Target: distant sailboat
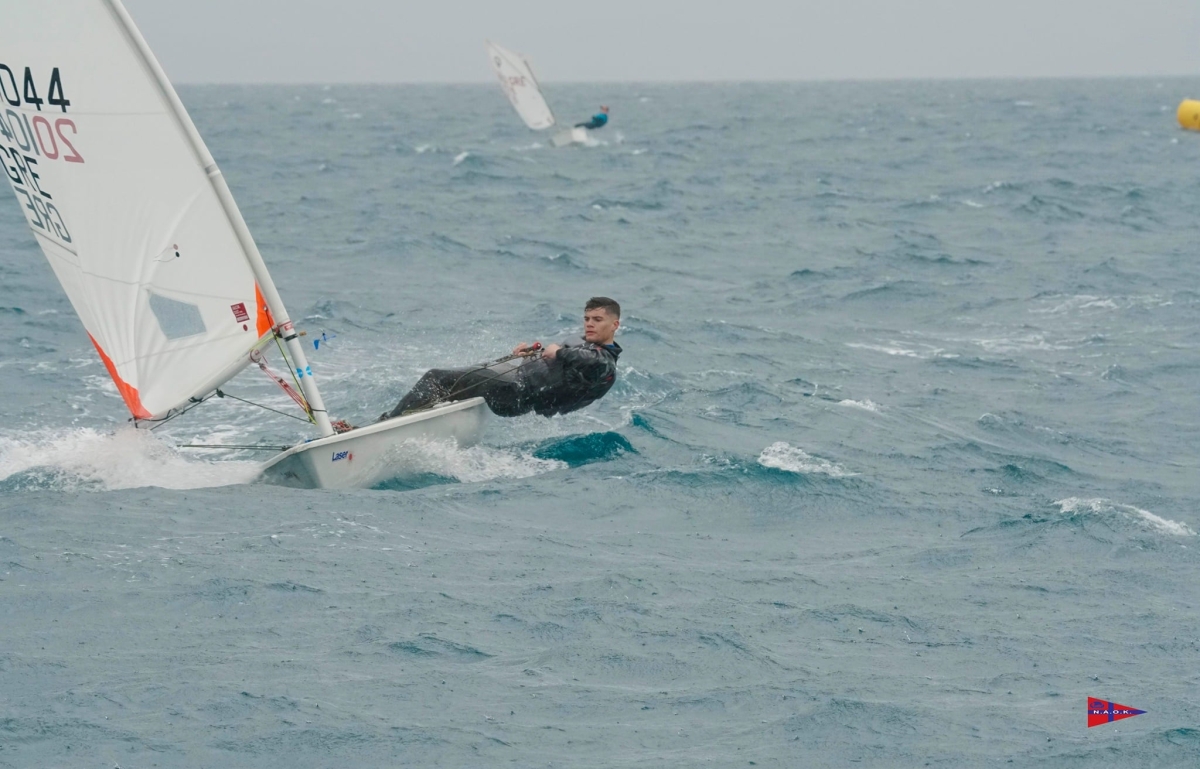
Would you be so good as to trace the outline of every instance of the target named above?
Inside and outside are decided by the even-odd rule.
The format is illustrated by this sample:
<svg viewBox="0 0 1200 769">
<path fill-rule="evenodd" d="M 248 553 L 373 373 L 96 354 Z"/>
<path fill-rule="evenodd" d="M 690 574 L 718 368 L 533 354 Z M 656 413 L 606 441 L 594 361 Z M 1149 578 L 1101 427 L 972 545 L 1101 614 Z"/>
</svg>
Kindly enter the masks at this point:
<svg viewBox="0 0 1200 769">
<path fill-rule="evenodd" d="M 522 55 L 485 40 L 485 46 L 491 67 L 499 80 L 503 91 L 518 114 L 530 129 L 541 131 L 556 126 L 556 119 L 545 98 L 529 61 Z M 570 128 L 555 133 L 551 138 L 551 143 L 556 147 L 576 143 L 582 144 L 588 141 L 587 131 L 582 128 Z"/>
<path fill-rule="evenodd" d="M 487 408 L 479 397 L 338 434 L 331 423 L 296 329 L 221 173 L 166 76 L 120 0 L 55 0 L 53 4 L 17 3 L 5 8 L 0 44 L 0 160 L 33 232 L 138 427 L 154 427 L 196 406 L 252 362 L 264 368 L 263 350 L 275 344 L 288 363 L 298 390 L 277 375 L 273 377 L 301 407 L 320 436 L 284 451 L 263 466 L 268 478 L 303 487 L 362 487 L 397 476 L 395 444 L 413 438 L 453 439 L 466 446 L 477 440 Z"/>
</svg>

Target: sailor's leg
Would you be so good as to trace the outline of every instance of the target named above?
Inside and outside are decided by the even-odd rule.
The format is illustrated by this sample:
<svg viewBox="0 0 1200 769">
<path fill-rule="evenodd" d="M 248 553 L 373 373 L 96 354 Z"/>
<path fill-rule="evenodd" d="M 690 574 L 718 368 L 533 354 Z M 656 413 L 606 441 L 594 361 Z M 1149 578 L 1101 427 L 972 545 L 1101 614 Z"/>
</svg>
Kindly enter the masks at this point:
<svg viewBox="0 0 1200 769">
<path fill-rule="evenodd" d="M 381 417 L 386 419 L 399 416 L 408 411 L 427 407 L 447 397 L 460 379 L 474 369 L 432 369 L 425 373 L 412 389 L 402 398 L 395 408 Z"/>
<path fill-rule="evenodd" d="M 491 411 L 499 417 L 514 417 L 527 413 L 532 410 L 533 406 L 525 403 L 525 399 L 521 397 L 521 392 L 514 384 L 493 388 L 484 396 Z"/>
<path fill-rule="evenodd" d="M 461 400 L 473 397 L 483 397 L 492 411 L 499 416 L 506 417 L 516 416 L 530 410 L 524 406 L 521 387 L 518 381 L 515 365 L 487 367 L 471 371 L 462 377 L 454 387 L 449 397 L 453 400 Z"/>
</svg>

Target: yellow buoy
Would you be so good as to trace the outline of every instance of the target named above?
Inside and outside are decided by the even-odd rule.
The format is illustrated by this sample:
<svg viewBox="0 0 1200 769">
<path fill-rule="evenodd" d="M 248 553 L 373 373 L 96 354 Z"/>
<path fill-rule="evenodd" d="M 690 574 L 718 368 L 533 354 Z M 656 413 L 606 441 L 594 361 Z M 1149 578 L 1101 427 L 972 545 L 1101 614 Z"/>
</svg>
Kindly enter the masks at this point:
<svg viewBox="0 0 1200 769">
<path fill-rule="evenodd" d="M 1200 101 L 1189 99 L 1184 99 L 1179 106 L 1177 114 L 1178 121 L 1182 127 L 1186 129 L 1200 131 Z"/>
</svg>

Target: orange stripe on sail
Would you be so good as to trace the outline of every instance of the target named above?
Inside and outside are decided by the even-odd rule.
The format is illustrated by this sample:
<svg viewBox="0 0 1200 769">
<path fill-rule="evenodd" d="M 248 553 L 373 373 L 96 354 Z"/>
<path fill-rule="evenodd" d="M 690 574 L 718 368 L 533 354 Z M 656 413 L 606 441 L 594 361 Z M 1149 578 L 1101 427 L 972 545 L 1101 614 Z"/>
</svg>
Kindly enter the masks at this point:
<svg viewBox="0 0 1200 769">
<path fill-rule="evenodd" d="M 148 419 L 152 416 L 141 403 L 138 390 L 126 382 L 120 377 L 112 360 L 89 333 L 89 338 L 97 350 L 101 359 L 132 414 L 137 419 Z"/>
<path fill-rule="evenodd" d="M 261 291 L 260 287 L 255 283 L 256 304 L 257 306 L 256 329 L 259 338 L 271 331 L 275 325 L 273 318 Z"/>
</svg>

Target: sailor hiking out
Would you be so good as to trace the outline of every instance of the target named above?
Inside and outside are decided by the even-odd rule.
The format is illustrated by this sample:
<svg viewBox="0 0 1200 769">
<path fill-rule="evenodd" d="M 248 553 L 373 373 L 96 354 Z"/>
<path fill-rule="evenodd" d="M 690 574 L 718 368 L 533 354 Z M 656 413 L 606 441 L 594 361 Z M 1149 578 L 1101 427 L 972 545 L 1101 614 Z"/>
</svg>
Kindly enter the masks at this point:
<svg viewBox="0 0 1200 769">
<path fill-rule="evenodd" d="M 488 364 L 455 369 L 433 369 L 427 372 L 390 412 L 383 414 L 380 419 L 389 419 L 447 402 L 483 397 L 491 410 L 501 417 L 512 417 L 531 412 L 548 417 L 581 409 L 605 395 L 615 382 L 617 361 L 622 349 L 613 339 L 620 324 L 620 308 L 617 302 L 607 297 L 592 297 L 585 306 L 583 337 L 579 341 L 542 347 L 540 343 L 520 343 L 510 355 Z"/>
<path fill-rule="evenodd" d="M 602 105 L 599 112 L 592 116 L 591 121 L 574 124 L 576 128 L 584 128 L 589 130 L 593 130 L 601 128 L 607 124 L 608 120 L 609 107 Z"/>
</svg>

